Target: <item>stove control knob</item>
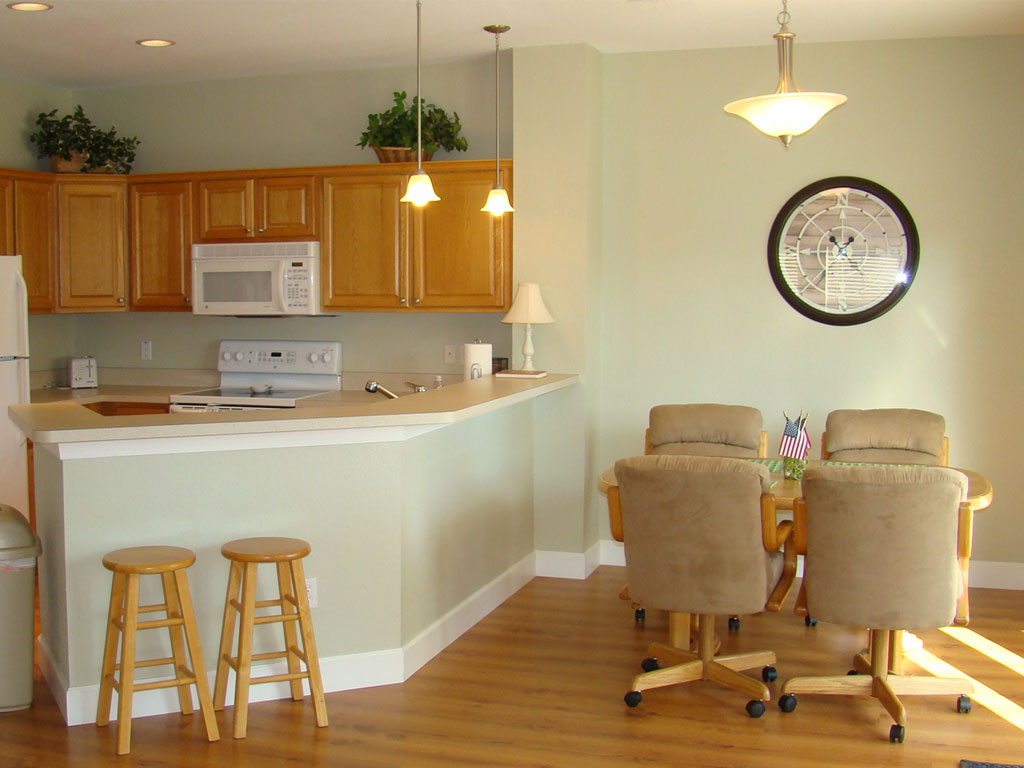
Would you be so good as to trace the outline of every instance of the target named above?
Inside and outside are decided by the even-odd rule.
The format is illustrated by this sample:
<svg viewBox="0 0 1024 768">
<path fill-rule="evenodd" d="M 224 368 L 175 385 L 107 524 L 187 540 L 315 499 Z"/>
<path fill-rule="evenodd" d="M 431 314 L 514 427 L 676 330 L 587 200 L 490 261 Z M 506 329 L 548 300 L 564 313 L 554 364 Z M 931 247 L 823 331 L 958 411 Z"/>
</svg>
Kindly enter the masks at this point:
<svg viewBox="0 0 1024 768">
<path fill-rule="evenodd" d="M 321 358 L 324 363 L 328 363 L 332 362 L 333 357 L 331 351 L 324 351 Z"/>
<path fill-rule="evenodd" d="M 232 359 L 232 353 L 229 351 L 224 351 L 221 356 L 224 361 L 228 361 Z"/>
<path fill-rule="evenodd" d="M 234 357 L 235 361 L 241 362 L 243 359 L 243 354 L 241 351 L 237 351 L 234 353 Z"/>
<path fill-rule="evenodd" d="M 308 358 L 310 362 L 316 364 L 320 359 L 320 355 L 316 352 L 310 353 Z"/>
</svg>

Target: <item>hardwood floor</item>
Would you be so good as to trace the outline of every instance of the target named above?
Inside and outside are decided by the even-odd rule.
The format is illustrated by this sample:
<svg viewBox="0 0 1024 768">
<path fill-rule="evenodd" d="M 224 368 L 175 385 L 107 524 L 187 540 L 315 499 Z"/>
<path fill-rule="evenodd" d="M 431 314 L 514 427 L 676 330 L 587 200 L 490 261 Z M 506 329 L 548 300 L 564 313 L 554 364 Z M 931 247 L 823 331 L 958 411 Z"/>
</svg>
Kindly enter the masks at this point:
<svg viewBox="0 0 1024 768">
<path fill-rule="evenodd" d="M 116 757 L 114 727 L 65 726 L 45 684 L 37 682 L 35 706 L 22 712 L 0 713 L 0 765 L 6 768 L 122 766 L 277 766 L 285 764 L 328 766 L 537 766 L 598 768 L 631 764 L 650 766 L 909 766 L 957 768 L 960 759 L 1024 764 L 1024 683 L 1019 658 L 1016 672 L 939 631 L 918 632 L 926 649 L 1012 700 L 1019 723 L 1015 726 L 975 701 L 972 714 L 956 714 L 953 697 L 907 697 L 907 742 L 888 743 L 890 720 L 876 700 L 802 695 L 795 713 L 782 714 L 772 701 L 762 719 L 748 718 L 743 696 L 706 682 L 646 692 L 639 708 L 629 710 L 621 700 L 651 640 L 665 637 L 667 617 L 649 610 L 646 627 L 634 626 L 630 606 L 615 597 L 624 580 L 624 569 L 605 566 L 584 581 L 536 578 L 402 685 L 327 694 L 329 728 L 316 729 L 310 700 L 255 703 L 249 706 L 248 739 L 230 739 L 230 707 L 217 715 L 223 739 L 207 744 L 200 717 L 171 714 L 134 720 L 131 755 Z M 727 634 L 722 621 L 723 652 L 768 648 L 778 653 L 779 682 L 770 685 L 774 698 L 783 680 L 794 675 L 844 674 L 867 633 L 824 624 L 809 629 L 792 612 L 792 598 L 781 613 L 743 617 L 740 633 Z M 972 631 L 1024 657 L 1024 593 L 971 589 Z M 909 662 L 907 672 L 921 672 Z"/>
</svg>

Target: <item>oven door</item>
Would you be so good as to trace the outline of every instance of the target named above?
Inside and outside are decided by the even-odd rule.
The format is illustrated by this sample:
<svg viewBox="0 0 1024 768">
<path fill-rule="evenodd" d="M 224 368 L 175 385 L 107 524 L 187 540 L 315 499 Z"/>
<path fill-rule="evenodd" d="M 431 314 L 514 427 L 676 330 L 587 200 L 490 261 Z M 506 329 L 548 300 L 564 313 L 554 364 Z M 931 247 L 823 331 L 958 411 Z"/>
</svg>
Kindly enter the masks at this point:
<svg viewBox="0 0 1024 768">
<path fill-rule="evenodd" d="M 289 407 L 259 406 L 249 406 L 218 404 L 193 404 L 171 403 L 169 406 L 169 413 L 223 412 L 228 411 L 274 410 L 285 410 Z"/>
<path fill-rule="evenodd" d="M 236 258 L 192 259 L 193 314 L 242 316 L 247 315 L 281 315 L 287 313 L 284 297 L 284 291 L 286 260 L 270 258 Z"/>
</svg>

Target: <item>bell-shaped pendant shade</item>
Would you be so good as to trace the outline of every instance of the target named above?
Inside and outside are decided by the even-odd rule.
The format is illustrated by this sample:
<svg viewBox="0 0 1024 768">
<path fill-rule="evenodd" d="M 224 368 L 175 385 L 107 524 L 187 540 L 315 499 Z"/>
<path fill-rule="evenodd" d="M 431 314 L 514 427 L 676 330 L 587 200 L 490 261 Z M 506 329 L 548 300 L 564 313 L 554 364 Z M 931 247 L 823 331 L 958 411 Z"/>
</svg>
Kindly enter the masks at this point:
<svg viewBox="0 0 1024 768">
<path fill-rule="evenodd" d="M 486 203 L 480 210 L 489 213 L 495 217 L 499 217 L 508 212 L 514 212 L 514 209 L 510 203 L 507 192 L 502 186 L 497 186 L 489 192 Z"/>
<path fill-rule="evenodd" d="M 791 92 L 771 94 L 734 101 L 725 106 L 725 111 L 743 118 L 767 135 L 777 137 L 801 135 L 814 127 L 825 114 L 847 101 L 847 97 L 841 94 L 825 92 Z"/>
<path fill-rule="evenodd" d="M 418 169 L 416 173 L 410 176 L 406 192 L 400 201 L 412 203 L 415 207 L 423 207 L 429 202 L 441 200 L 435 193 L 430 178 L 422 169 Z"/>
</svg>

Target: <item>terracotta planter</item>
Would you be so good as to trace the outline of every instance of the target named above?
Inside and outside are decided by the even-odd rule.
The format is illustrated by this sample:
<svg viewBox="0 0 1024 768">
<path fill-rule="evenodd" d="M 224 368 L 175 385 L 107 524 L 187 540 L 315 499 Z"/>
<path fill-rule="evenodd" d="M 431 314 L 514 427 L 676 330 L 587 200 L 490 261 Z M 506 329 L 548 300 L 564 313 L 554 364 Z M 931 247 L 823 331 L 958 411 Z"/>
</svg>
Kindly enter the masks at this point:
<svg viewBox="0 0 1024 768">
<path fill-rule="evenodd" d="M 72 152 L 70 161 L 58 156 L 50 156 L 51 170 L 54 173 L 81 173 L 87 157 L 81 153 L 76 152 Z M 112 167 L 106 166 L 107 167 L 93 169 L 87 172 L 92 173 L 113 173 Z"/>
<path fill-rule="evenodd" d="M 380 163 L 412 162 L 416 162 L 416 150 L 408 147 L 376 147 L 372 147 L 376 153 Z M 423 152 L 423 161 L 429 161 L 432 156 L 433 152 Z"/>
</svg>

